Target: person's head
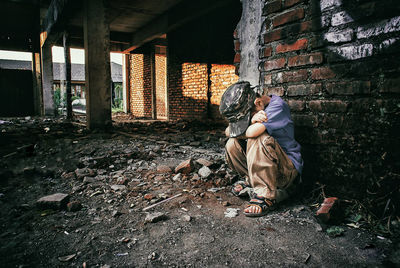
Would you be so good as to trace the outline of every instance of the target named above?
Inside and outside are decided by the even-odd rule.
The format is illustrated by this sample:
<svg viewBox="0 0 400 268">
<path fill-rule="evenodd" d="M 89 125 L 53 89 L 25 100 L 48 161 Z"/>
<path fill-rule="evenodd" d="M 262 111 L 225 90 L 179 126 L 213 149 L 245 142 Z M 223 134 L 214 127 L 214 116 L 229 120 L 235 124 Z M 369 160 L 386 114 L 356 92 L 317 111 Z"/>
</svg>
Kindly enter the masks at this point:
<svg viewBox="0 0 400 268">
<path fill-rule="evenodd" d="M 259 111 L 264 110 L 267 105 L 269 101 L 269 97 L 265 95 L 261 95 L 258 93 L 256 93 L 256 96 L 254 101 L 254 105 L 252 111 L 254 113 L 258 112 Z"/>
<path fill-rule="evenodd" d="M 234 84 L 227 88 L 221 98 L 220 107 L 220 113 L 229 121 L 230 137 L 236 137 L 242 135 L 246 130 L 250 123 L 251 116 L 255 109 L 260 109 L 263 98 L 258 94 L 250 87 L 250 83 L 245 81 L 241 81 Z"/>
</svg>

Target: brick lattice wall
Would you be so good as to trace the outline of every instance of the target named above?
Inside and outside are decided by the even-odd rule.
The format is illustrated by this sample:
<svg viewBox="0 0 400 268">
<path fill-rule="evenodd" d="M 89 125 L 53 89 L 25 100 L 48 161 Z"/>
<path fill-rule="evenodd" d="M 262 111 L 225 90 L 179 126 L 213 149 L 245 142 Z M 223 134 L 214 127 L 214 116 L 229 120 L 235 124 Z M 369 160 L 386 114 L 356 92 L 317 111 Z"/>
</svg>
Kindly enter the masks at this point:
<svg viewBox="0 0 400 268">
<path fill-rule="evenodd" d="M 220 100 L 226 88 L 238 81 L 238 77 L 235 73 L 235 65 L 230 65 L 212 64 L 210 74 L 211 86 L 210 91 L 211 89 L 210 106 L 210 114 L 211 118 L 216 119 L 222 119 L 220 114 L 219 109 Z"/>
<path fill-rule="evenodd" d="M 134 116 L 139 117 L 151 117 L 151 109 L 152 105 L 151 94 L 151 58 L 149 55 L 141 54 L 131 54 L 130 57 L 130 95 L 131 93 L 130 100 L 131 112 Z"/>
<path fill-rule="evenodd" d="M 339 187 L 354 187 L 364 193 L 361 188 L 376 188 L 376 181 L 398 179 L 400 158 L 398 150 L 399 146 L 400 68 L 399 60 L 400 22 L 398 2 L 392 0 L 374 1 L 369 0 L 359 1 L 333 0 L 275 0 L 265 2 L 263 9 L 263 27 L 260 39 L 262 46 L 258 54 L 262 62 L 260 68 L 260 78 L 266 94 L 275 94 L 281 96 L 289 103 L 296 128 L 296 139 L 302 144 L 305 161 L 305 177 L 312 181 L 318 181 Z M 235 63 L 240 63 L 240 41 L 236 32 L 234 39 L 236 51 Z"/>
<path fill-rule="evenodd" d="M 189 63 L 181 62 L 175 58 L 171 58 L 169 62 L 168 70 L 169 98 L 170 119 L 181 119 L 194 120 L 192 119 L 202 120 L 209 117 L 215 119 L 221 119 L 218 108 L 220 99 L 222 94 L 229 85 L 237 81 L 238 77 L 234 73 L 235 67 L 232 65 L 226 65 L 199 63 Z M 210 100 L 208 100 L 208 93 L 210 85 Z"/>
<path fill-rule="evenodd" d="M 157 55 L 156 53 L 155 57 L 155 61 L 156 67 L 155 65 L 156 79 L 156 108 L 157 118 L 161 117 L 165 118 L 167 116 L 166 97 L 166 56 L 164 55 Z"/>
</svg>

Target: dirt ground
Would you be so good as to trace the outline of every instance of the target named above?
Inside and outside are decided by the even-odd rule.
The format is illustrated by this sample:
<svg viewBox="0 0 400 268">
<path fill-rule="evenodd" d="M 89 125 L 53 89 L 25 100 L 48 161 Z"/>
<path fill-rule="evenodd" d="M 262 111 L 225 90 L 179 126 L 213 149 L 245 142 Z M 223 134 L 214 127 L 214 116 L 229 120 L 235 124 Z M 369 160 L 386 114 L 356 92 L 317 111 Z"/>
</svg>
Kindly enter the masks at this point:
<svg viewBox="0 0 400 268">
<path fill-rule="evenodd" d="M 223 127 L 209 124 L 189 123 L 181 121 L 171 123 L 156 121 L 132 121 L 126 118 L 115 118 L 114 127 L 106 132 L 88 131 L 83 126 L 66 122 L 61 119 L 23 118 L 3 118 L 0 122 L 0 267 L 237 267 L 395 267 L 400 264 L 400 243 L 394 236 L 384 236 L 373 233 L 362 227 L 362 221 L 354 223 L 344 220 L 337 226 L 342 229 L 339 236 L 328 236 L 327 229 L 333 227 L 320 223 L 314 216 L 320 201 L 306 202 L 301 198 L 290 200 L 263 218 L 247 218 L 242 213 L 247 200 L 234 197 L 230 192 L 235 175 L 225 166 L 223 150 Z M 60 209 L 38 205 L 37 199 L 56 193 L 68 194 L 69 208 L 62 203 Z M 181 162 L 192 158 L 189 174 L 175 172 L 176 168 Z M 180 194 L 181 195 L 143 212 L 144 208 Z M 394 219 L 391 224 L 395 227 L 400 230 L 400 223 Z M 233 217 L 227 217 L 227 210 L 231 210 Z M 160 218 L 149 219 L 158 212 Z"/>
</svg>

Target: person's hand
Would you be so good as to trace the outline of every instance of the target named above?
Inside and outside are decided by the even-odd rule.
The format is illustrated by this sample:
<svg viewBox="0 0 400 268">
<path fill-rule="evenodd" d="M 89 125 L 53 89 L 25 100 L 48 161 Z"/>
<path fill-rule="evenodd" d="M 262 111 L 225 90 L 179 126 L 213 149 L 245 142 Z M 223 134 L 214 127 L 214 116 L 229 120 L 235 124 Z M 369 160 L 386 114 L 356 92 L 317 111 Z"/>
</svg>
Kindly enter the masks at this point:
<svg viewBox="0 0 400 268">
<path fill-rule="evenodd" d="M 269 121 L 268 120 L 267 115 L 264 110 L 262 110 L 258 112 L 252 117 L 251 122 L 251 124 L 257 123 L 261 123 Z"/>
</svg>

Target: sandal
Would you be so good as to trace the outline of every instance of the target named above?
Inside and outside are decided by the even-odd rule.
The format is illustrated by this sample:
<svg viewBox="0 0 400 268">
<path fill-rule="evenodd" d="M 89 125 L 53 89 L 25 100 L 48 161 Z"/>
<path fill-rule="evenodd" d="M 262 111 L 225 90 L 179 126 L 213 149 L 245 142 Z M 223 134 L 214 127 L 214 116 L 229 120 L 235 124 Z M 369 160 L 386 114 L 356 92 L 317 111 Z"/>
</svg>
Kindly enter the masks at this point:
<svg viewBox="0 0 400 268">
<path fill-rule="evenodd" d="M 234 184 L 233 185 L 232 192 L 234 196 L 240 197 L 244 196 L 248 194 L 249 189 L 251 189 L 250 185 L 249 185 L 244 181 L 240 180 L 242 181 L 238 181 Z"/>
<path fill-rule="evenodd" d="M 272 200 L 256 195 L 250 201 L 246 208 L 248 208 L 252 207 L 254 211 L 254 209 L 258 210 L 258 212 L 246 212 L 244 210 L 244 215 L 248 217 L 258 217 L 266 215 L 268 212 L 274 210 L 276 207 L 276 200 Z"/>
</svg>

